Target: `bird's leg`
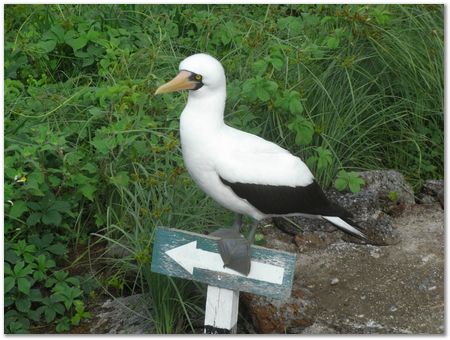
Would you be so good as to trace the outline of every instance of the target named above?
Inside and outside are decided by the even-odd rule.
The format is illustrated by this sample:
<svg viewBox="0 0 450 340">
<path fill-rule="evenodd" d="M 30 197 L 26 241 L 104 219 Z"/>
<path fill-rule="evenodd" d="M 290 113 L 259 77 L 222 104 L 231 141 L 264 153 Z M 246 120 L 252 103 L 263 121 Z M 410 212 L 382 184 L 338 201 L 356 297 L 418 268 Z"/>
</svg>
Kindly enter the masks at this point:
<svg viewBox="0 0 450 340">
<path fill-rule="evenodd" d="M 232 227 L 235 231 L 240 232 L 240 231 L 242 227 L 242 222 L 243 216 L 240 214 L 236 213 L 235 215 L 235 219 Z"/>
<path fill-rule="evenodd" d="M 218 237 L 235 237 L 240 235 L 240 231 L 242 227 L 242 222 L 243 216 L 240 214 L 238 214 L 236 212 L 234 221 L 231 227 L 232 228 L 220 228 L 217 230 L 211 233 L 210 235 Z"/>
<path fill-rule="evenodd" d="M 221 228 L 210 234 L 211 235 L 219 238 L 218 243 L 219 252 L 224 263 L 224 266 L 234 270 L 244 275 L 248 275 L 250 268 L 251 255 L 250 252 L 250 243 L 244 236 L 239 233 L 242 226 L 242 215 L 236 214 L 235 220 L 231 228 Z"/>
</svg>

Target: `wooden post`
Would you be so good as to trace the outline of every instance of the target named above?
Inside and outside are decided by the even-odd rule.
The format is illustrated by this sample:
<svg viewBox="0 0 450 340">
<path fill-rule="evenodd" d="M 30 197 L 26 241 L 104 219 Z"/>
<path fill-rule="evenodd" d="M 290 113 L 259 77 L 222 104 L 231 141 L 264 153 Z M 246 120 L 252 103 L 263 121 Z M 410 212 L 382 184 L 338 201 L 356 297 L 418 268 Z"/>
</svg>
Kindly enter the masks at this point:
<svg viewBox="0 0 450 340">
<path fill-rule="evenodd" d="M 207 296 L 205 312 L 204 333 L 207 334 L 236 334 L 237 328 L 239 297 L 239 291 L 235 291 L 223 288 L 214 287 L 209 285 L 207 289 Z"/>
</svg>

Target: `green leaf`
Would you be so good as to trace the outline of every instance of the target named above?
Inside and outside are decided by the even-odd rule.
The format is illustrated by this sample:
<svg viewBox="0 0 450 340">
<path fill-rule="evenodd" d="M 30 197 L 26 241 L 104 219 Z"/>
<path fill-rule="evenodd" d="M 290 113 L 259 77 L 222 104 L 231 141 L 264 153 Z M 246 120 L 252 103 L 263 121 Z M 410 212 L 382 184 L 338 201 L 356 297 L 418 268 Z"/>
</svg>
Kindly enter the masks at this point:
<svg viewBox="0 0 450 340">
<path fill-rule="evenodd" d="M 252 66 L 253 71 L 258 75 L 262 75 L 266 71 L 268 64 L 266 60 L 261 59 L 261 60 L 256 61 Z"/>
<path fill-rule="evenodd" d="M 343 191 L 347 186 L 347 180 L 346 180 L 343 178 L 337 178 L 335 182 L 335 188 L 339 191 Z"/>
<path fill-rule="evenodd" d="M 110 178 L 111 183 L 115 185 L 120 187 L 124 187 L 128 185 L 129 181 L 129 177 L 127 172 L 123 171 L 120 172 L 116 175 Z"/>
<path fill-rule="evenodd" d="M 56 331 L 59 333 L 65 332 L 70 330 L 70 323 L 68 318 L 67 317 L 63 317 L 57 324 L 56 327 Z"/>
<path fill-rule="evenodd" d="M 28 312 L 31 306 L 31 301 L 28 296 L 22 296 L 18 298 L 17 298 L 15 302 L 15 305 L 18 311 L 19 310 L 21 312 L 26 313 Z"/>
<path fill-rule="evenodd" d="M 43 215 L 41 213 L 37 212 L 32 212 L 34 213 L 31 213 L 29 217 L 28 217 L 26 221 L 27 225 L 32 226 L 33 226 L 40 222 L 41 219 Z"/>
<path fill-rule="evenodd" d="M 53 306 L 53 307 L 56 312 L 57 313 L 61 315 L 63 315 L 65 311 L 64 306 L 60 303 L 55 303 Z"/>
<path fill-rule="evenodd" d="M 303 112 L 304 110 L 303 104 L 298 96 L 291 96 L 291 98 L 289 100 L 289 109 L 291 113 L 295 114 L 299 114 Z"/>
<path fill-rule="evenodd" d="M 75 39 L 74 34 L 72 34 L 68 35 L 69 31 L 66 35 L 65 40 L 67 44 L 71 46 L 74 51 L 76 51 L 84 47 L 88 42 L 87 36 L 86 35 L 82 35 L 76 38 Z"/>
<path fill-rule="evenodd" d="M 295 116 L 294 121 L 289 124 L 288 123 L 288 128 L 296 134 L 295 139 L 296 144 L 301 145 L 307 145 L 311 143 L 314 132 L 314 127 L 312 123 L 308 121 L 304 118 L 300 116 Z"/>
<path fill-rule="evenodd" d="M 52 51 L 53 51 L 56 46 L 56 41 L 54 40 L 49 40 L 45 41 L 41 41 L 36 44 L 35 45 L 35 46 L 39 53 L 48 53 Z"/>
<path fill-rule="evenodd" d="M 60 185 L 61 184 L 61 180 L 57 177 L 53 175 L 49 175 L 51 176 L 48 176 L 48 179 L 50 183 L 53 187 L 56 187 Z"/>
<path fill-rule="evenodd" d="M 86 184 L 90 182 L 90 178 L 82 174 L 76 174 L 73 178 L 74 183 L 76 183 L 78 185 L 82 185 Z"/>
<path fill-rule="evenodd" d="M 53 254 L 61 256 L 66 254 L 67 251 L 67 247 L 60 243 L 56 243 L 46 248 L 46 250 Z"/>
<path fill-rule="evenodd" d="M 395 191 L 390 191 L 388 194 L 388 199 L 393 202 L 396 202 L 398 199 L 398 193 Z"/>
<path fill-rule="evenodd" d="M 80 189 L 81 193 L 87 198 L 91 201 L 93 201 L 94 197 L 93 196 L 94 192 L 98 189 L 96 187 L 90 184 L 86 184 L 80 187 Z"/>
<path fill-rule="evenodd" d="M 42 271 L 41 271 L 38 270 L 33 273 L 33 278 L 37 281 L 41 281 L 45 279 L 46 277 L 45 273 Z"/>
<path fill-rule="evenodd" d="M 25 252 L 23 255 L 23 257 L 26 263 L 30 263 L 30 264 L 34 262 L 35 258 L 35 255 L 33 251 L 33 253 Z"/>
<path fill-rule="evenodd" d="M 79 280 L 75 277 L 70 277 L 66 279 L 66 282 L 68 282 L 72 284 L 73 285 L 78 287 L 80 284 Z"/>
<path fill-rule="evenodd" d="M 28 317 L 32 320 L 36 322 L 38 322 L 40 320 L 41 312 L 40 310 L 29 310 L 27 314 Z"/>
<path fill-rule="evenodd" d="M 16 264 L 20 259 L 17 255 L 15 251 L 11 249 L 6 249 L 4 253 L 4 257 L 5 261 L 6 261 L 12 264 Z"/>
<path fill-rule="evenodd" d="M 90 142 L 97 150 L 100 153 L 104 155 L 105 155 L 116 146 L 112 143 L 110 138 L 106 138 L 102 137 L 96 135 L 94 139 Z"/>
<path fill-rule="evenodd" d="M 74 325 L 79 325 L 79 324 L 81 320 L 81 316 L 79 314 L 75 314 L 71 319 L 71 324 Z"/>
<path fill-rule="evenodd" d="M 4 280 L 4 294 L 8 293 L 15 285 L 15 278 L 11 276 L 7 276 Z"/>
<path fill-rule="evenodd" d="M 17 277 L 17 282 L 18 290 L 23 293 L 27 295 L 28 295 L 30 291 L 31 285 L 30 281 L 25 277 L 19 277 L 18 279 Z"/>
<path fill-rule="evenodd" d="M 360 191 L 361 190 L 361 186 L 365 183 L 363 179 L 359 178 L 356 173 L 352 172 L 348 182 L 349 188 L 352 193 L 356 193 Z"/>
<path fill-rule="evenodd" d="M 22 276 L 21 274 L 23 270 L 24 266 L 25 268 L 25 263 L 22 261 L 20 261 L 16 263 L 13 270 L 16 277 L 20 277 Z"/>
<path fill-rule="evenodd" d="M 10 210 L 9 215 L 14 218 L 19 218 L 22 214 L 28 210 L 27 203 L 24 201 L 16 201 Z"/>
<path fill-rule="evenodd" d="M 29 174 L 27 182 L 29 186 L 31 182 L 32 183 L 36 183 L 38 185 L 40 185 L 44 183 L 45 182 L 45 178 L 43 173 L 39 170 L 36 170 Z"/>
<path fill-rule="evenodd" d="M 62 218 L 61 214 L 57 211 L 53 210 L 49 210 L 46 214 L 42 216 L 42 222 L 47 225 L 53 225 L 58 226 L 61 224 Z"/>
<path fill-rule="evenodd" d="M 339 39 L 333 36 L 326 38 L 326 43 L 329 48 L 333 49 L 338 47 L 339 43 Z"/>
<path fill-rule="evenodd" d="M 94 174 L 98 172 L 98 166 L 92 163 L 87 163 L 80 169 L 85 170 L 91 174 Z"/>
<path fill-rule="evenodd" d="M 270 59 L 270 62 L 274 68 L 275 69 L 279 71 L 283 68 L 284 63 L 283 60 L 275 57 Z"/>
<path fill-rule="evenodd" d="M 61 212 L 70 212 L 70 203 L 66 201 L 54 201 L 50 209 L 53 210 L 55 210 Z"/>
<path fill-rule="evenodd" d="M 287 16 L 289 17 L 284 17 L 278 20 L 278 26 L 281 30 L 286 31 L 292 36 L 300 35 L 303 31 L 303 23 L 300 17 Z"/>
<path fill-rule="evenodd" d="M 307 145 L 311 143 L 314 130 L 310 126 L 306 125 L 303 125 L 298 127 L 297 128 L 297 134 L 295 140 L 296 143 L 300 145 Z"/>
<path fill-rule="evenodd" d="M 257 87 L 256 90 L 256 95 L 260 100 L 264 101 L 268 101 L 270 98 L 270 93 L 265 89 L 267 88 L 261 87 Z"/>
<path fill-rule="evenodd" d="M 332 157 L 331 151 L 328 150 L 322 147 L 318 147 L 316 150 L 318 155 L 318 159 L 317 164 L 318 169 L 321 169 L 326 167 L 330 164 L 332 163 Z"/>
<path fill-rule="evenodd" d="M 56 315 L 56 311 L 52 308 L 48 306 L 44 310 L 45 319 L 47 323 L 49 323 L 53 321 L 55 319 Z"/>
<path fill-rule="evenodd" d="M 41 301 L 42 299 L 42 295 L 40 289 L 36 288 L 35 289 L 31 289 L 30 292 L 29 297 L 31 301 Z"/>
<path fill-rule="evenodd" d="M 352 193 L 358 193 L 360 190 L 360 185 L 351 181 L 349 181 L 349 185 L 348 183 L 349 188 Z"/>
<path fill-rule="evenodd" d="M 4 259 L 6 260 L 4 263 L 4 275 L 14 275 L 11 267 L 8 260 Z M 6 254 L 6 249 L 5 252 Z M 6 262 L 7 260 L 8 262 Z"/>
<path fill-rule="evenodd" d="M 50 28 L 50 31 L 54 34 L 57 39 L 59 43 L 63 43 L 64 41 L 65 31 L 63 27 L 59 24 L 56 24 Z"/>
</svg>

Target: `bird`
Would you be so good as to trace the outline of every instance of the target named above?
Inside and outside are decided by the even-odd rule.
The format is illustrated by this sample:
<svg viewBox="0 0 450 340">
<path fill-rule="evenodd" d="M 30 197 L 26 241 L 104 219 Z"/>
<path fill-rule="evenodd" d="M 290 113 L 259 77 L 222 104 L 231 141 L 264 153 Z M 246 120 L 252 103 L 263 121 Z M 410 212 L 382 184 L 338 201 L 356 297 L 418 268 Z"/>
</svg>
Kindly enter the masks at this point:
<svg viewBox="0 0 450 340">
<path fill-rule="evenodd" d="M 225 208 L 235 213 L 235 220 L 231 228 L 221 228 L 210 234 L 218 238 L 218 249 L 225 266 L 243 275 L 248 275 L 251 269 L 251 245 L 254 241 L 258 222 L 265 218 L 281 216 L 306 216 L 322 218 L 345 232 L 362 239 L 366 238 L 360 227 L 351 220 L 352 214 L 342 207 L 328 199 L 305 163 L 298 157 L 276 144 L 260 137 L 234 128 L 225 123 L 224 114 L 226 99 L 226 79 L 224 67 L 217 59 L 207 53 L 198 53 L 185 58 L 179 65 L 179 73 L 173 79 L 157 88 L 155 95 L 184 90 L 189 91 L 187 102 L 180 116 L 180 137 L 183 160 L 188 172 L 194 181 L 206 194 Z M 243 216 L 249 216 L 253 220 L 251 229 L 246 239 L 241 233 Z"/>
</svg>

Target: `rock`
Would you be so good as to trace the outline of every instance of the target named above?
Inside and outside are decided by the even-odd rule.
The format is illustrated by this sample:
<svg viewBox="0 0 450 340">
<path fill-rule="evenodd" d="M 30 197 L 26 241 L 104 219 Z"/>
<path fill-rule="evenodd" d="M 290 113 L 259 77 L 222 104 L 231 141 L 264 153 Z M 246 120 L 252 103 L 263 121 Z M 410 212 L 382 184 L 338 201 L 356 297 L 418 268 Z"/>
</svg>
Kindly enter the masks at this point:
<svg viewBox="0 0 450 340">
<path fill-rule="evenodd" d="M 314 324 L 306 328 L 302 331 L 302 334 L 336 334 L 336 330 L 335 330 L 320 322 L 315 322 Z"/>
<path fill-rule="evenodd" d="M 355 219 L 355 220 L 362 229 L 367 237 L 367 243 L 375 245 L 393 245 L 399 243 L 401 239 L 399 233 L 392 223 L 393 219 L 388 215 L 381 211 L 377 211 L 372 215 L 365 220 Z M 344 240 L 356 241 L 355 238 L 349 235 L 345 235 Z M 356 240 L 360 243 L 362 241 Z"/>
<path fill-rule="evenodd" d="M 333 189 L 327 191 L 327 196 L 363 220 L 367 218 L 376 211 L 380 210 L 392 216 L 399 216 L 407 206 L 415 204 L 414 193 L 410 185 L 404 179 L 402 174 L 393 170 L 378 170 L 374 171 L 359 172 L 359 176 L 364 179 L 365 185 L 360 192 L 355 194 L 351 193 L 341 193 Z"/>
<path fill-rule="evenodd" d="M 419 193 L 417 201 L 421 204 L 431 204 L 436 202 L 440 203 L 442 208 L 444 208 L 444 180 L 427 180 L 423 185 L 420 193 Z"/>
<path fill-rule="evenodd" d="M 267 297 L 249 294 L 245 293 L 241 293 L 240 299 L 246 310 L 251 318 L 256 331 L 259 333 L 270 334 L 298 333 L 314 323 L 314 317 L 317 311 L 317 306 L 312 295 L 308 289 L 301 287 L 298 283 L 294 285 L 291 296 L 287 300 L 283 301 Z"/>
<path fill-rule="evenodd" d="M 96 309 L 94 313 L 95 317 L 91 324 L 89 333 L 94 334 L 148 334 L 155 333 L 155 329 L 149 313 L 151 304 L 142 293 L 130 296 L 113 299 L 109 299 Z"/>
<path fill-rule="evenodd" d="M 359 172 L 359 176 L 365 180 L 364 191 L 371 191 L 376 195 L 380 210 L 391 215 L 400 215 L 406 206 L 411 205 L 415 203 L 414 192 L 412 188 L 405 180 L 403 175 L 397 171 L 393 170 L 376 170 L 374 171 Z"/>
</svg>

